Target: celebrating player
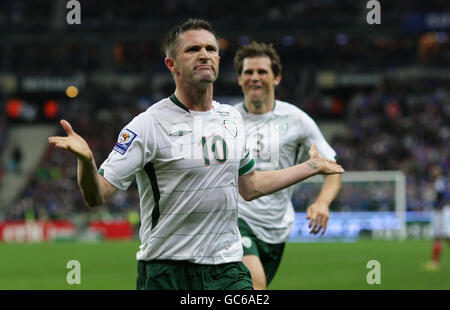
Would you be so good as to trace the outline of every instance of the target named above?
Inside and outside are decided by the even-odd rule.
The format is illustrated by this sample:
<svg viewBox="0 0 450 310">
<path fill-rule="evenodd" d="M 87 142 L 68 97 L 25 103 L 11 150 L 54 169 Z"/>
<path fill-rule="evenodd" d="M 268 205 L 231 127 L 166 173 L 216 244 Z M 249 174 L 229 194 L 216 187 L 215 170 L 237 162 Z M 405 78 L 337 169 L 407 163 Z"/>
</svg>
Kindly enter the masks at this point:
<svg viewBox="0 0 450 310">
<path fill-rule="evenodd" d="M 315 143 L 320 154 L 331 161 L 335 159 L 336 154 L 326 141 L 313 119 L 294 105 L 275 99 L 275 87 L 280 84 L 282 68 L 278 54 L 272 46 L 262 43 L 254 42 L 238 50 L 234 59 L 238 82 L 242 89 L 245 101 L 235 106 L 243 117 L 248 137 L 248 144 L 254 156 L 256 170 L 270 170 L 283 169 L 297 164 L 303 154 Z M 265 289 L 273 278 L 279 266 L 286 242 L 290 233 L 295 217 L 291 199 L 294 188 L 292 187 L 249 202 L 239 198 L 239 227 L 243 240 L 244 253 L 243 262 L 250 269 L 255 289 Z M 341 175 L 327 175 L 325 179 L 320 193 L 314 203 L 307 208 L 307 217 L 312 234 L 325 233 L 329 216 L 329 206 L 341 188 Z"/>
<path fill-rule="evenodd" d="M 61 124 L 67 133 L 68 137 L 50 137 L 49 142 L 59 148 L 72 152 L 78 159 L 78 183 L 85 199 L 90 206 L 103 205 L 119 190 L 126 190 L 135 178 L 139 189 L 141 226 L 139 234 L 141 243 L 137 256 L 138 264 L 137 289 L 253 289 L 249 271 L 242 263 L 242 245 L 237 223 L 237 201 L 239 194 L 248 201 L 284 188 L 313 175 L 343 173 L 342 167 L 321 157 L 312 146 L 311 158 L 306 162 L 287 169 L 276 171 L 256 172 L 252 155 L 246 145 L 245 131 L 242 117 L 233 107 L 213 101 L 213 84 L 219 73 L 219 49 L 218 38 L 208 22 L 196 19 L 191 19 L 169 31 L 165 45 L 165 63 L 175 81 L 175 92 L 170 96 L 154 104 L 124 127 L 113 150 L 98 171 L 89 145 L 75 132 L 67 121 L 62 120 Z"/>
</svg>

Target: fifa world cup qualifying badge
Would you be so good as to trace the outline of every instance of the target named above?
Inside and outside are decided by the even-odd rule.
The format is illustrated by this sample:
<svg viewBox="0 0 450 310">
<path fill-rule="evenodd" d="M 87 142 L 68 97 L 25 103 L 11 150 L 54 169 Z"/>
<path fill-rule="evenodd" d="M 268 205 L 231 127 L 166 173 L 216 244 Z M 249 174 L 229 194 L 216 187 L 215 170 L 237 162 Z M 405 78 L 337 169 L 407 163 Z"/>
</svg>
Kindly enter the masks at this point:
<svg viewBox="0 0 450 310">
<path fill-rule="evenodd" d="M 66 8 L 70 10 L 68 11 L 66 16 L 66 20 L 69 25 L 77 24 L 81 24 L 81 5 L 79 1 L 75 0 L 71 0 L 67 2 L 66 7 Z"/>
</svg>

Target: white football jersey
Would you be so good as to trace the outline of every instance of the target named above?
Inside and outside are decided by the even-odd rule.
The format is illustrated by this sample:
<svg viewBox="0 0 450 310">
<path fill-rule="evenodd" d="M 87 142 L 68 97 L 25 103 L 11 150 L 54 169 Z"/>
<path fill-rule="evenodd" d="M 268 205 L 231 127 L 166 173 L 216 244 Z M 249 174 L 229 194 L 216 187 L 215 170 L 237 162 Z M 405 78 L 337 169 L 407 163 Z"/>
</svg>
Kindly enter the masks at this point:
<svg viewBox="0 0 450 310">
<path fill-rule="evenodd" d="M 326 141 L 313 119 L 300 109 L 293 105 L 276 99 L 273 111 L 263 114 L 250 114 L 242 102 L 234 107 L 240 112 L 244 120 L 247 136 L 247 143 L 254 156 L 256 170 L 277 170 L 287 168 L 299 163 L 304 153 L 309 151 L 311 144 L 315 143 L 320 154 L 327 159 L 335 160 L 336 153 Z M 248 202 L 239 197 L 239 215 L 250 227 L 258 238 L 265 242 L 274 244 L 285 242 L 288 238 L 295 218 L 295 214 L 291 199 L 295 186 L 291 186 L 285 189 L 263 197 Z"/>
<path fill-rule="evenodd" d="M 251 152 L 247 149 L 244 124 L 241 115 L 233 107 L 213 101 L 211 110 L 206 112 L 190 111 L 173 95 L 156 103 L 144 112 L 135 117 L 121 132 L 115 147 L 98 171 L 106 180 L 119 189 L 126 190 L 135 178 L 139 189 L 141 222 L 140 235 L 141 244 L 137 256 L 137 260 L 187 260 L 194 263 L 205 264 L 218 264 L 241 261 L 243 253 L 240 235 L 237 224 L 238 176 L 248 174 L 254 170 L 254 162 Z"/>
</svg>

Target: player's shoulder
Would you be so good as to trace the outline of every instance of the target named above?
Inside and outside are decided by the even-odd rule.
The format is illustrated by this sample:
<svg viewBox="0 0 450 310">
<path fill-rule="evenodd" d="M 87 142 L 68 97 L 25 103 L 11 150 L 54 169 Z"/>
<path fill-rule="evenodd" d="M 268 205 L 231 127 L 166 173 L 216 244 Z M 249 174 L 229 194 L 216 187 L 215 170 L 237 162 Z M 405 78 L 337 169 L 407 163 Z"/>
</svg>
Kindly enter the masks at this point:
<svg viewBox="0 0 450 310">
<path fill-rule="evenodd" d="M 245 108 L 244 107 L 244 102 L 240 101 L 242 102 L 235 103 L 237 104 L 232 105 L 234 109 L 238 111 L 238 112 L 242 114 L 246 112 Z"/>
<path fill-rule="evenodd" d="M 141 122 L 145 123 L 158 122 L 158 120 L 171 119 L 179 114 L 183 114 L 185 112 L 181 108 L 177 107 L 170 99 L 169 97 L 160 100 L 156 102 L 144 111 L 137 115 L 133 120 L 133 122 Z"/>
<path fill-rule="evenodd" d="M 160 114 L 166 112 L 168 112 L 172 109 L 167 109 L 174 107 L 174 104 L 170 98 L 171 97 L 165 97 L 167 98 L 163 98 L 160 100 L 151 105 L 147 110 L 143 112 L 143 114 L 148 113 L 151 115 L 156 114 Z"/>
<path fill-rule="evenodd" d="M 295 115 L 302 115 L 306 114 L 305 112 L 295 105 L 285 101 L 279 100 L 277 99 L 275 102 L 275 112 L 279 114 L 283 114 L 290 115 L 294 114 Z"/>
<path fill-rule="evenodd" d="M 301 122 L 305 121 L 309 121 L 313 119 L 305 112 L 302 109 L 295 105 L 284 101 L 278 100 L 276 100 L 275 113 L 279 115 L 287 116 Z"/>
<path fill-rule="evenodd" d="M 150 127 L 146 125 L 153 123 L 157 116 L 162 116 L 164 110 L 167 110 L 166 107 L 169 103 L 169 98 L 164 98 L 155 103 L 144 111 L 141 112 L 133 117 L 133 118 L 125 127 L 135 128 L 136 130 L 148 128 Z"/>
<path fill-rule="evenodd" d="M 303 136 L 307 135 L 313 131 L 314 131 L 317 125 L 313 118 L 311 117 L 305 112 L 297 106 L 287 102 L 278 100 L 277 99 L 275 109 L 275 113 L 279 118 L 288 120 L 293 126 L 297 128 L 299 133 Z"/>
</svg>

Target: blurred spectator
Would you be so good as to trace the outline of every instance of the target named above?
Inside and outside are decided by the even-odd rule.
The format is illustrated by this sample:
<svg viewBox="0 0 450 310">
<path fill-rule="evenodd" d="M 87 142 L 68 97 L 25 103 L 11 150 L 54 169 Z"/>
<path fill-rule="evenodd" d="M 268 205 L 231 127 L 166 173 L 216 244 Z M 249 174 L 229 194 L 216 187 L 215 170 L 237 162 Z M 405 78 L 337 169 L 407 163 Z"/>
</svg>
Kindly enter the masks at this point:
<svg viewBox="0 0 450 310">
<path fill-rule="evenodd" d="M 0 187 L 2 186 L 3 180 L 3 157 L 4 151 L 6 144 L 6 120 L 5 113 L 1 113 L 0 116 Z M 4 111 L 3 95 L 0 91 L 0 111 Z"/>
<path fill-rule="evenodd" d="M 0 188 L 2 186 L 3 178 L 3 170 L 1 164 L 0 166 Z"/>
<path fill-rule="evenodd" d="M 21 148 L 17 145 L 13 148 L 11 155 L 10 159 L 9 159 L 7 167 L 8 167 L 8 170 L 14 173 L 21 173 L 22 171 L 22 162 L 23 156 Z"/>
</svg>

